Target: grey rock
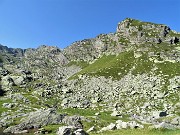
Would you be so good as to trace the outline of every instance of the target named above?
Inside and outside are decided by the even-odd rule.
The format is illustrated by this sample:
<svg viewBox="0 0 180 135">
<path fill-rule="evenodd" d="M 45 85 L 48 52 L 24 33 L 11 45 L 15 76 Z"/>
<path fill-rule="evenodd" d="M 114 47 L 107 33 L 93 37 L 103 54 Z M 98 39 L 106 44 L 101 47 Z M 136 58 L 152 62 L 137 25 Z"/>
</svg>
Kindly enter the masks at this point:
<svg viewBox="0 0 180 135">
<path fill-rule="evenodd" d="M 5 76 L 9 74 L 9 71 L 6 69 L 2 69 L 1 71 L 0 69 L 0 74 L 3 76 Z"/>
<path fill-rule="evenodd" d="M 89 135 L 82 129 L 78 129 L 74 131 L 73 134 L 76 135 Z"/>
<path fill-rule="evenodd" d="M 116 129 L 116 125 L 113 123 L 112 123 L 106 127 L 104 127 L 99 131 L 101 132 L 111 130 L 115 130 Z"/>
<path fill-rule="evenodd" d="M 56 110 L 49 108 L 51 109 L 43 110 L 38 110 L 35 112 L 31 112 L 28 116 L 28 117 L 21 120 L 22 122 L 20 124 L 13 126 L 11 126 L 4 130 L 5 133 L 15 133 L 17 131 L 22 131 L 27 129 L 36 128 L 50 124 L 58 124 L 62 123 L 62 119 L 64 118 L 64 115 L 58 114 L 54 111 Z"/>
<path fill-rule="evenodd" d="M 81 117 L 79 116 L 68 116 L 70 117 L 66 117 L 61 121 L 64 123 L 70 126 L 72 126 L 77 128 L 81 128 L 82 130 L 83 126 L 81 122 Z"/>
<path fill-rule="evenodd" d="M 13 79 L 9 76 L 4 76 L 6 77 L 2 77 L 1 84 L 3 88 L 6 87 L 10 87 L 14 85 L 15 85 Z"/>
<path fill-rule="evenodd" d="M 121 116 L 121 114 L 116 110 L 114 110 L 111 114 L 111 116 Z"/>
<path fill-rule="evenodd" d="M 6 108 L 11 108 L 15 107 L 16 103 L 3 103 L 3 107 Z"/>
<path fill-rule="evenodd" d="M 93 126 L 87 130 L 87 133 L 91 132 L 95 130 L 95 127 Z"/>
<path fill-rule="evenodd" d="M 161 122 L 161 123 L 156 124 L 148 128 L 161 129 L 169 129 L 173 130 L 177 128 L 176 127 L 172 125 L 165 122 Z"/>
<path fill-rule="evenodd" d="M 60 126 L 56 134 L 59 135 L 72 135 L 74 130 L 76 129 L 72 126 L 62 126 L 61 128 Z"/>
<path fill-rule="evenodd" d="M 21 134 L 28 133 L 28 130 L 24 130 L 20 131 L 15 131 L 14 134 Z"/>
<path fill-rule="evenodd" d="M 12 80 L 13 79 L 15 84 L 17 85 L 21 85 L 25 84 L 25 78 L 22 76 L 12 76 Z"/>
<path fill-rule="evenodd" d="M 176 125 L 178 125 L 176 126 L 180 125 L 180 117 L 179 116 L 174 118 L 173 118 L 171 122 L 171 124 Z"/>
<path fill-rule="evenodd" d="M 59 127 L 58 131 L 55 133 L 58 135 L 89 135 L 82 129 L 80 129 L 73 126 L 61 126 L 63 127 Z"/>
<path fill-rule="evenodd" d="M 130 121 L 129 123 L 128 121 L 128 126 L 132 129 L 140 128 L 144 128 L 144 126 L 139 124 L 138 123 L 134 121 Z"/>
</svg>

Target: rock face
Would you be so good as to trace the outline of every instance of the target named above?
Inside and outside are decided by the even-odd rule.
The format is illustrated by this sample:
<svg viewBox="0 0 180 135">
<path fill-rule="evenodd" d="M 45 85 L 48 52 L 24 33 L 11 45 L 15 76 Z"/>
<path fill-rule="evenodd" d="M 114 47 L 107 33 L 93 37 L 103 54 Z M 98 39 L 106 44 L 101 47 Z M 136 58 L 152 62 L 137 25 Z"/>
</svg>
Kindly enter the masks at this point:
<svg viewBox="0 0 180 135">
<path fill-rule="evenodd" d="M 54 109 L 49 109 L 45 110 L 39 110 L 35 112 L 30 113 L 27 118 L 20 120 L 22 121 L 19 125 L 13 126 L 11 126 L 3 131 L 6 133 L 16 133 L 16 132 L 29 129 L 38 128 L 42 126 L 48 125 L 51 124 L 58 124 L 62 123 L 62 121 L 65 116 L 60 114 L 57 114 Z"/>
<path fill-rule="evenodd" d="M 35 49 L 31 48 L 27 49 L 15 49 L 0 45 L 0 127 L 6 128 L 3 132 L 12 133 L 27 133 L 31 129 L 37 129 L 37 133 L 55 132 L 59 135 L 73 134 L 78 135 L 83 135 L 87 134 L 83 128 L 90 129 L 86 132 L 100 133 L 109 130 L 114 130 L 144 128 L 144 124 L 150 125 L 149 128 L 180 129 L 180 121 L 179 117 L 180 111 L 180 72 L 179 68 L 180 56 L 180 33 L 174 31 L 165 25 L 139 21 L 134 19 L 127 18 L 118 24 L 116 32 L 107 34 L 101 34 L 93 38 L 74 42 L 69 46 L 62 50 L 55 46 L 51 46 L 43 45 Z M 48 125 L 56 124 L 57 128 L 50 130 Z"/>
<path fill-rule="evenodd" d="M 91 39 L 87 39 L 80 41 L 75 42 L 70 46 L 64 49 L 63 53 L 69 60 L 73 60 L 75 59 L 80 60 L 91 61 L 100 57 L 103 53 L 110 54 L 116 54 L 122 52 L 127 44 L 140 44 L 148 42 L 158 43 L 165 42 L 171 44 L 178 43 L 179 41 L 179 37 L 175 36 L 179 34 L 177 34 L 172 31 L 171 30 L 168 26 L 160 24 L 156 24 L 148 22 L 141 22 L 141 21 L 129 18 L 126 18 L 126 19 L 119 23 L 117 27 L 117 32 L 115 33 L 105 34 L 101 34 L 96 37 Z"/>
<path fill-rule="evenodd" d="M 49 108 L 51 109 L 42 110 L 38 110 L 34 112 L 29 113 L 27 117 L 23 119 L 21 119 L 21 123 L 17 125 L 8 127 L 8 128 L 3 131 L 6 133 L 21 133 L 23 130 L 24 132 L 27 131 L 27 133 L 29 129 L 37 129 L 44 126 L 48 125 L 59 124 L 63 123 L 69 126 L 60 127 L 58 133 L 56 134 L 61 135 L 65 135 L 72 132 L 72 133 L 76 133 L 78 135 L 83 135 L 87 134 L 82 130 L 82 131 L 78 129 L 83 129 L 83 127 L 81 123 L 81 118 L 77 116 L 67 116 L 62 114 L 58 114 L 55 109 Z"/>
<path fill-rule="evenodd" d="M 129 38 L 131 42 L 136 42 L 134 43 L 143 42 L 151 41 L 159 43 L 165 40 L 165 38 L 169 33 L 171 30 L 168 26 L 164 25 L 161 25 L 153 24 L 149 22 L 141 22 L 141 21 L 129 18 L 126 19 L 118 24 L 117 28 L 117 32 L 120 33 L 122 33 L 125 37 Z"/>
</svg>

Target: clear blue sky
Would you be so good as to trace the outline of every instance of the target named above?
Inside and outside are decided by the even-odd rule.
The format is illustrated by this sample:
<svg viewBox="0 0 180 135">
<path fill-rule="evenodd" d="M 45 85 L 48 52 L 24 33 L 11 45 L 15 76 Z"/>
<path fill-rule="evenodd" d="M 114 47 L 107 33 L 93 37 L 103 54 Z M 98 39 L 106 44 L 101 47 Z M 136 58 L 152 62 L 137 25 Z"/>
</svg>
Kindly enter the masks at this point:
<svg viewBox="0 0 180 135">
<path fill-rule="evenodd" d="M 87 38 L 91 38 L 101 33 L 115 32 L 116 30 L 117 23 L 121 21 L 127 17 L 132 18 L 158 23 L 166 24 L 176 31 L 180 31 L 180 0 L 0 0 L 0 43 L 9 47 L 20 48 L 24 48 L 37 47 L 42 44 L 49 45 L 55 45 L 61 48 L 63 48 L 69 45 L 74 41 L 81 40 Z"/>
</svg>

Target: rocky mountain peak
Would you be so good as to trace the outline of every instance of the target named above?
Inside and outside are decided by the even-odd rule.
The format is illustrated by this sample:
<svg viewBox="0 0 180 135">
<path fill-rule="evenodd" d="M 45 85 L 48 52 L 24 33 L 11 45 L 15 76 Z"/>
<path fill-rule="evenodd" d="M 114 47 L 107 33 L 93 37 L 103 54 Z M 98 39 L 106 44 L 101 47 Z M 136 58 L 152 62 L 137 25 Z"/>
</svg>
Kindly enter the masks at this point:
<svg viewBox="0 0 180 135">
<path fill-rule="evenodd" d="M 126 19 L 119 23 L 118 24 L 117 29 L 117 33 L 120 33 L 120 35 L 125 37 L 129 39 L 131 43 L 148 42 L 153 42 L 157 43 L 166 42 L 171 42 L 173 33 L 173 30 L 172 32 L 169 26 L 163 24 L 159 24 L 148 22 L 144 22 L 139 20 L 128 18 L 126 18 Z"/>
<path fill-rule="evenodd" d="M 164 36 L 169 33 L 171 29 L 167 25 L 161 24 L 157 24 L 149 22 L 146 22 L 135 19 L 130 18 L 126 18 L 126 19 L 122 21 L 119 23 L 118 24 L 117 28 L 117 32 L 126 32 L 126 30 L 137 32 L 138 31 L 146 31 L 153 32 L 157 31 L 155 32 L 165 31 L 165 35 Z"/>
</svg>

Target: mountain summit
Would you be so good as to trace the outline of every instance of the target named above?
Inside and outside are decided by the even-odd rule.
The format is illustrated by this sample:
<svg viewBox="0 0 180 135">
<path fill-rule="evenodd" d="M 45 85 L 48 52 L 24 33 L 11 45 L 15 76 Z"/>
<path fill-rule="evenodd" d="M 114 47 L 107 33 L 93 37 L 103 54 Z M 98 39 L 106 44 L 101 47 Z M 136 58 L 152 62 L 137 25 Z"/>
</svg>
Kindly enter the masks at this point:
<svg viewBox="0 0 180 135">
<path fill-rule="evenodd" d="M 42 45 L 36 49 L 31 48 L 27 49 L 15 49 L 0 45 L 0 111 L 1 115 L 0 122 L 0 127 L 5 128 L 4 133 L 24 133 L 29 132 L 31 128 L 38 129 L 37 133 L 50 133 L 60 135 L 64 135 L 66 131 L 76 135 L 97 134 L 118 134 L 122 132 L 125 134 L 131 134 L 129 128 L 133 129 L 140 128 L 132 131 L 138 134 L 142 134 L 151 133 L 152 129 L 164 129 L 173 134 L 179 134 L 180 124 L 180 42 L 180 33 L 174 31 L 165 25 L 148 22 L 144 22 L 129 18 L 127 18 L 118 24 L 116 32 L 107 34 L 101 34 L 93 38 L 77 41 L 62 50 L 57 47 L 53 46 Z M 153 133 L 159 134 L 164 133 L 162 130 L 153 130 Z M 107 130 L 116 130 L 111 133 Z"/>
</svg>

